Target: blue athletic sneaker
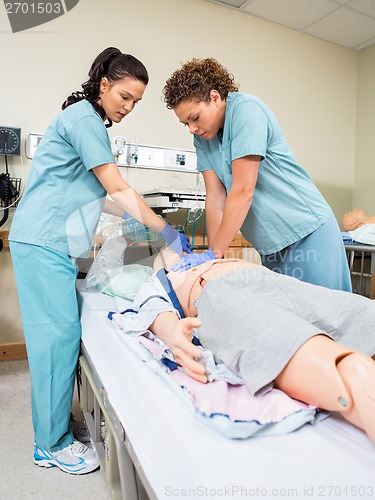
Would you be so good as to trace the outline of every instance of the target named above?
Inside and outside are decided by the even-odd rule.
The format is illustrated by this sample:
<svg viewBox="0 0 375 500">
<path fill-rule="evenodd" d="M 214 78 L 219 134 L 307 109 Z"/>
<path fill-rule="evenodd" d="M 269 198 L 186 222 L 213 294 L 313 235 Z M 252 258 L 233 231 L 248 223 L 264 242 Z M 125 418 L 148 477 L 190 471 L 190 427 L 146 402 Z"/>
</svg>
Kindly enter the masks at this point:
<svg viewBox="0 0 375 500">
<path fill-rule="evenodd" d="M 95 470 L 100 466 L 99 461 L 94 451 L 78 441 L 74 441 L 73 443 L 61 450 L 55 452 L 51 452 L 42 449 L 36 445 L 34 448 L 34 463 L 41 467 L 58 467 L 63 471 L 72 474 L 85 474 Z"/>
</svg>

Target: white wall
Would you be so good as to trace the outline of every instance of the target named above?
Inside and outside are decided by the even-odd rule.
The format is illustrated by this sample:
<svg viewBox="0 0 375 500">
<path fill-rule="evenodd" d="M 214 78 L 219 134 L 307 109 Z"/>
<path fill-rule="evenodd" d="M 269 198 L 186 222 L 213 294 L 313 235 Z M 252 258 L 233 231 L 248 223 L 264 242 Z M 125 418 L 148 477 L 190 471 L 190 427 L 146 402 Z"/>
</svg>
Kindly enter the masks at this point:
<svg viewBox="0 0 375 500">
<path fill-rule="evenodd" d="M 42 132 L 59 110 L 62 102 L 71 91 L 79 89 L 95 56 L 105 47 L 113 45 L 140 58 L 149 70 L 151 80 L 143 100 L 132 115 L 110 130 L 111 135 L 123 134 L 131 142 L 137 135 L 139 143 L 191 149 L 192 144 L 190 135 L 161 101 L 161 91 L 166 79 L 183 62 L 193 57 L 215 57 L 232 71 L 242 91 L 256 94 L 267 102 L 276 114 L 298 160 L 308 171 L 318 185 L 333 197 L 329 202 L 341 206 L 343 192 L 346 204 L 350 205 L 354 179 L 357 53 L 338 46 L 203 0 L 105 0 L 80 0 L 79 4 L 64 16 L 39 27 L 15 34 L 11 33 L 5 9 L 0 8 L 0 29 L 1 69 L 0 89 L 2 98 L 0 120 L 2 125 L 21 126 L 24 139 L 31 132 Z"/>
</svg>

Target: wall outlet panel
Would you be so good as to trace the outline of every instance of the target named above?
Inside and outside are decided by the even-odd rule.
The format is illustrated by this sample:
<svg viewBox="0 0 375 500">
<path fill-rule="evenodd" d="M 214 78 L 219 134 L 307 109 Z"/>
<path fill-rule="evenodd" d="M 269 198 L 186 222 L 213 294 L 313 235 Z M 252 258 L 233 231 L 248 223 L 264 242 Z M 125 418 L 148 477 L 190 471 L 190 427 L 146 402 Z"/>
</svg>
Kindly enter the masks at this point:
<svg viewBox="0 0 375 500">
<path fill-rule="evenodd" d="M 196 154 L 192 152 L 180 150 L 171 150 L 165 149 L 165 169 L 177 169 L 187 171 L 196 171 L 197 167 Z"/>
<path fill-rule="evenodd" d="M 197 172 L 197 164 L 196 153 L 192 151 L 172 149 L 149 146 L 130 144 L 126 144 L 123 154 L 118 157 L 117 162 L 118 166 L 124 166 L 142 168 L 147 168 L 191 172 Z"/>
<path fill-rule="evenodd" d="M 27 138 L 26 141 L 26 156 L 30 159 L 32 159 L 39 144 L 44 134 L 30 133 Z"/>
</svg>

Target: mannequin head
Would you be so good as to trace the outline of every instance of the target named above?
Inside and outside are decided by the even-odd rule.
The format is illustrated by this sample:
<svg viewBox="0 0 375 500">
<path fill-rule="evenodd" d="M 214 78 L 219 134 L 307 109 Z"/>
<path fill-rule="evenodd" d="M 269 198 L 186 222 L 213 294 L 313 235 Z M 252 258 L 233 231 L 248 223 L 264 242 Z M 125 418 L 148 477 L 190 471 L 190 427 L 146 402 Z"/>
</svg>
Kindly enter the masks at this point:
<svg viewBox="0 0 375 500">
<path fill-rule="evenodd" d="M 364 222 L 367 218 L 366 212 L 363 210 L 358 209 L 354 209 L 344 214 L 343 221 L 342 220 L 343 228 L 346 231 L 350 231 L 354 230 L 364 223 Z"/>
</svg>

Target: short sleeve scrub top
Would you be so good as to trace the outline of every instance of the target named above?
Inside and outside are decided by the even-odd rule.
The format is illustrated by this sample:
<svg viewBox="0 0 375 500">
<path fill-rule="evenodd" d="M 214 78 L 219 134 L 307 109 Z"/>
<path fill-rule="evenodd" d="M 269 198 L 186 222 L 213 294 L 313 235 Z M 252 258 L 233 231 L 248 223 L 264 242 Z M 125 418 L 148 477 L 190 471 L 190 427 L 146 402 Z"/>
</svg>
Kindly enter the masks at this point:
<svg viewBox="0 0 375 500">
<path fill-rule="evenodd" d="M 27 186 L 13 219 L 9 237 L 12 258 L 24 329 L 32 383 L 32 407 L 35 441 L 41 448 L 53 451 L 61 449 L 72 443 L 73 439 L 70 422 L 70 415 L 76 365 L 80 346 L 81 330 L 76 293 L 76 283 L 77 271 L 75 258 L 88 256 L 107 192 L 92 171 L 94 167 L 114 161 L 108 134 L 102 118 L 88 101 L 84 100 L 70 106 L 60 113 L 47 129 L 34 156 Z"/>
<path fill-rule="evenodd" d="M 232 161 L 248 155 L 259 155 L 261 159 L 252 205 L 241 227 L 242 234 L 258 251 L 262 257 L 263 265 L 275 271 L 295 277 L 304 281 L 330 288 L 351 291 L 350 276 L 339 227 L 331 209 L 305 170 L 297 163 L 274 115 L 264 102 L 255 96 L 238 92 L 228 94 L 223 133 L 208 141 L 196 135 L 194 139 L 198 162 L 198 171 L 214 170 L 228 193 L 232 184 Z"/>
</svg>

